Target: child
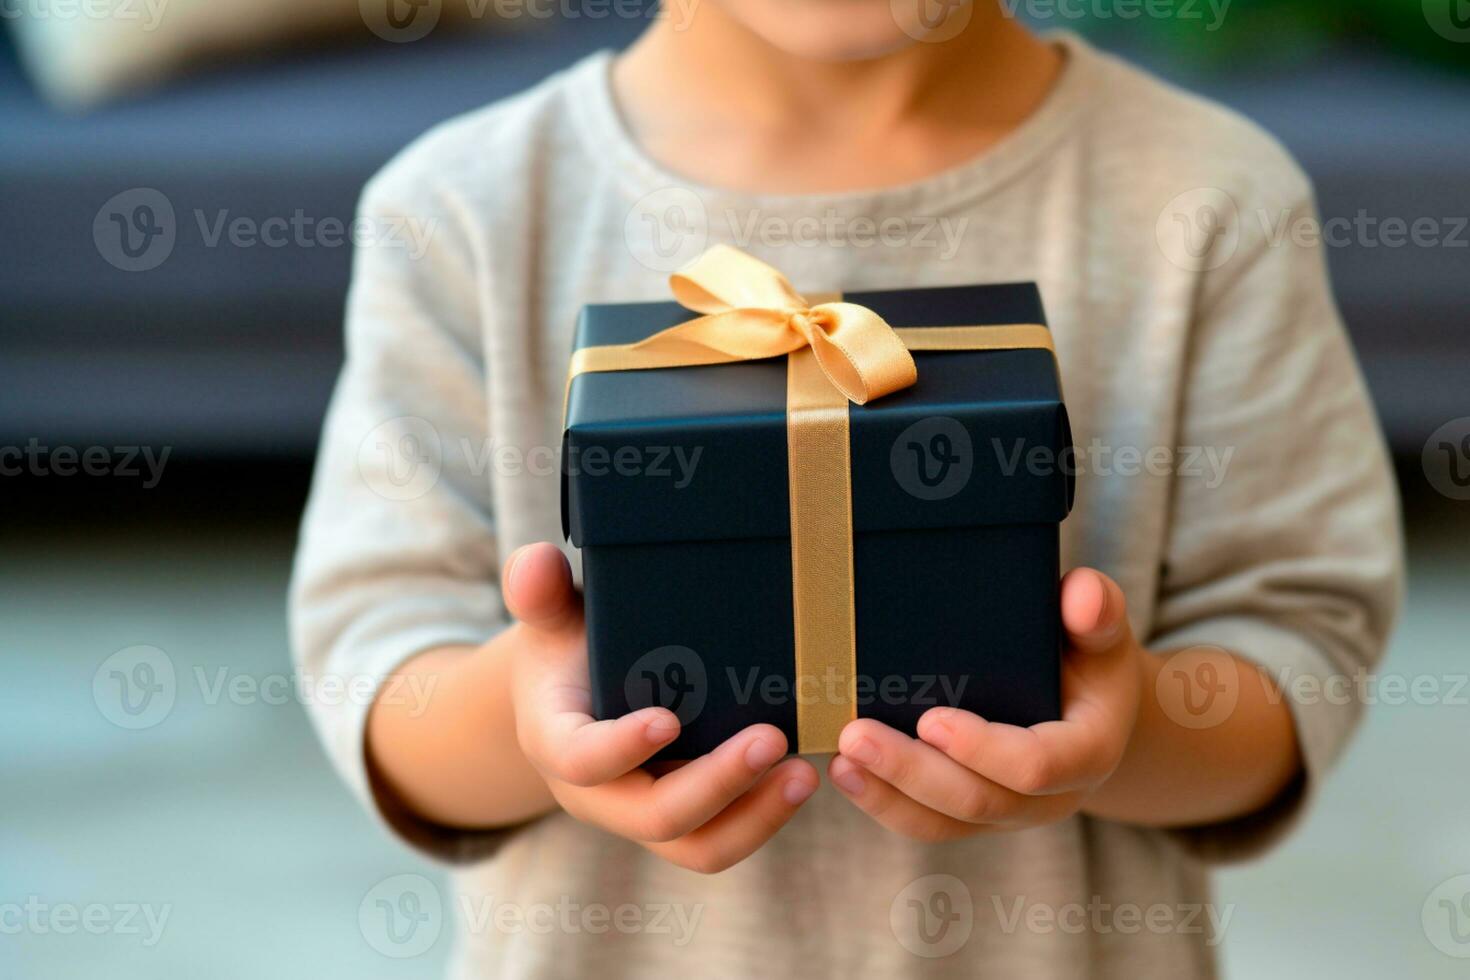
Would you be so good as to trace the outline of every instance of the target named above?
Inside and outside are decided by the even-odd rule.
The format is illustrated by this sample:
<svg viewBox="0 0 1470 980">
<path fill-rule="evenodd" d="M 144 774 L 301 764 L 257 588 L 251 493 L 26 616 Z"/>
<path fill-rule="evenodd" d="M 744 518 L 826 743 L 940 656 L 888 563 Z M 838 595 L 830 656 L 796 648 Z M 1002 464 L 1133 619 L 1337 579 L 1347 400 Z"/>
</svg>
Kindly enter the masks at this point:
<svg viewBox="0 0 1470 980">
<path fill-rule="evenodd" d="M 363 220 L 388 225 L 411 219 L 436 229 L 421 258 L 386 244 L 360 250 L 348 309 L 348 360 L 328 420 L 292 592 L 294 641 L 304 672 L 388 679 L 372 703 L 319 706 L 315 719 L 342 773 L 405 839 L 463 867 L 455 879 L 456 977 L 701 976 L 1207 977 L 1230 912 L 1210 905 L 1207 863 L 1258 854 L 1293 822 L 1356 724 L 1359 705 L 1290 693 L 1375 663 L 1399 601 L 1400 549 L 1396 502 L 1383 446 L 1327 285 L 1321 251 L 1270 238 L 1276 219 L 1313 215 L 1309 183 L 1277 144 L 1231 113 L 1176 91 L 1069 36 L 1039 39 L 986 0 L 944 6 L 949 19 L 926 25 L 896 0 L 705 0 L 688 18 L 663 17 L 623 56 L 595 55 L 520 96 L 436 128 L 366 188 Z M 670 255 L 692 245 L 735 244 L 775 266 L 803 291 L 1037 280 L 1048 310 L 1080 453 L 1077 507 L 1064 528 L 1064 720 L 1026 730 L 934 708 L 914 739 L 867 719 L 849 724 L 832 759 L 792 758 L 778 729 L 754 725 L 707 756 L 657 777 L 639 765 L 676 735 L 677 719 L 659 707 L 607 722 L 590 719 L 585 637 L 573 572 L 561 551 L 556 455 L 571 330 L 582 303 L 666 299 Z"/>
</svg>

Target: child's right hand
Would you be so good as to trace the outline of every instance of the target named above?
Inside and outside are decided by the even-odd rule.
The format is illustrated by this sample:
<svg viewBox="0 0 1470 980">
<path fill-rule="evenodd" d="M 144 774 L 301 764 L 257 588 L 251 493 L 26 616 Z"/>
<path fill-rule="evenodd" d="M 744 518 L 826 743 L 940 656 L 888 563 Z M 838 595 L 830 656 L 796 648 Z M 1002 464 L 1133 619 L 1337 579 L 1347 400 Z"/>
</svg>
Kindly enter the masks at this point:
<svg viewBox="0 0 1470 980">
<path fill-rule="evenodd" d="M 679 723 L 672 711 L 654 706 L 617 719 L 597 721 L 592 716 L 584 613 L 565 558 L 552 544 L 525 546 L 510 557 L 503 578 L 506 602 L 519 624 L 512 628 L 512 694 L 519 745 L 563 809 L 576 818 L 636 842 L 673 863 L 701 873 L 719 872 L 743 860 L 773 836 L 820 785 L 813 765 L 797 757 L 778 763 L 788 750 L 784 734 L 772 725 L 755 725 L 736 734 L 712 752 L 658 777 L 639 767 L 678 735 Z"/>
</svg>

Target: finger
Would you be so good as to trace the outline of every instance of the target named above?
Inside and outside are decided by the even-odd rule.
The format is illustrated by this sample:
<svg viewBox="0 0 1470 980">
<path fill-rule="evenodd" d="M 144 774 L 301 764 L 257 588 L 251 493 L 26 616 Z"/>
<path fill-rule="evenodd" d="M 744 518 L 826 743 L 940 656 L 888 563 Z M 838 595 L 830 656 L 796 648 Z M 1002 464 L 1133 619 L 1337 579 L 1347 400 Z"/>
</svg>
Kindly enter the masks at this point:
<svg viewBox="0 0 1470 980">
<path fill-rule="evenodd" d="M 704 825 L 750 789 L 788 750 L 785 735 L 773 725 L 754 725 L 732 737 L 710 753 L 692 761 L 677 770 L 656 779 L 640 769 L 599 788 L 608 829 L 625 836 L 648 842 L 665 842 L 681 837 Z"/>
<path fill-rule="evenodd" d="M 1123 591 L 1112 579 L 1092 569 L 1073 570 L 1062 582 L 1062 616 L 1069 640 L 1062 671 L 1062 720 L 1073 727 L 1042 733 L 1045 739 L 1070 732 L 1077 740 L 1073 759 L 1083 772 L 1104 768 L 1108 773 L 1125 747 L 1126 732 L 1131 730 L 1142 686 L 1142 658 L 1127 617 L 1127 604 Z M 1090 746 L 1096 754 L 1086 752 Z"/>
<path fill-rule="evenodd" d="M 521 745 L 534 765 L 545 774 L 575 786 L 587 787 L 608 783 L 639 767 L 655 753 L 678 737 L 680 725 L 674 713 L 662 707 L 651 707 L 614 719 L 597 721 L 581 710 L 550 711 L 536 723 L 528 725 Z"/>
<path fill-rule="evenodd" d="M 575 589 L 568 560 L 554 545 L 542 542 L 517 549 L 508 560 L 502 577 L 504 598 L 511 614 L 524 625 L 538 631 L 556 634 L 570 632 L 580 634 L 582 627 L 582 604 Z"/>
<path fill-rule="evenodd" d="M 970 770 L 1022 795 L 1036 797 L 1073 793 L 1095 787 L 1111 774 L 1125 746 L 1107 723 L 1088 718 L 1072 718 L 1025 727 L 989 722 L 968 712 L 948 707 L 930 709 L 921 720 L 918 729 L 921 738 Z"/>
<path fill-rule="evenodd" d="M 1028 797 L 990 780 L 953 759 L 931 744 L 911 738 L 877 721 L 863 719 L 847 724 L 841 735 L 838 748 L 842 755 L 925 807 L 967 823 L 1027 826 L 1060 818 L 1068 813 L 1068 797 Z"/>
<path fill-rule="evenodd" d="M 778 832 L 817 789 L 820 781 L 815 768 L 803 759 L 792 759 L 781 763 L 761 777 L 754 787 L 701 827 L 678 840 L 649 845 L 653 852 L 683 867 L 702 873 L 715 873 L 733 866 L 752 854 Z"/>
<path fill-rule="evenodd" d="M 521 747 L 535 767 L 547 776 L 577 786 L 599 785 L 631 771 L 676 738 L 681 727 L 675 715 L 663 707 L 652 707 L 615 719 L 594 719 L 580 604 L 572 585 L 566 560 L 556 548 L 542 544 L 519 549 L 508 562 L 505 577 L 508 607 L 524 620 L 514 628 L 525 632 L 515 643 L 516 727 Z"/>
<path fill-rule="evenodd" d="M 546 776 L 581 787 L 605 783 L 636 768 L 677 737 L 681 726 L 674 712 L 656 705 L 613 719 L 597 720 L 593 715 L 585 645 L 581 643 L 560 643 L 530 638 L 530 642 L 519 644 L 514 677 L 517 739 L 529 760 Z"/>
<path fill-rule="evenodd" d="M 1098 655 L 1119 652 L 1132 644 L 1133 640 L 1127 617 L 1126 601 L 1122 590 L 1111 578 L 1091 568 L 1078 568 L 1068 573 L 1063 579 L 1061 587 L 1061 602 L 1062 620 L 1072 647 L 1085 654 Z"/>
<path fill-rule="evenodd" d="M 988 831 L 986 827 L 961 821 L 927 807 L 904 794 L 875 775 L 864 771 L 857 763 L 840 754 L 833 757 L 828 767 L 828 777 L 841 793 L 886 829 L 910 838 L 931 843 L 952 840 Z"/>
<path fill-rule="evenodd" d="M 1140 685 L 1139 668 L 1122 590 L 1104 574 L 1084 567 L 1068 574 L 1062 584 L 1062 612 L 1070 643 L 1062 671 L 1063 719 L 1026 728 L 990 722 L 956 708 L 936 708 L 926 713 L 919 726 L 920 737 L 970 769 L 1010 789 L 1028 796 L 1057 795 L 1091 789 L 1111 774 L 1126 747 L 1126 715 L 1136 707 Z"/>
</svg>

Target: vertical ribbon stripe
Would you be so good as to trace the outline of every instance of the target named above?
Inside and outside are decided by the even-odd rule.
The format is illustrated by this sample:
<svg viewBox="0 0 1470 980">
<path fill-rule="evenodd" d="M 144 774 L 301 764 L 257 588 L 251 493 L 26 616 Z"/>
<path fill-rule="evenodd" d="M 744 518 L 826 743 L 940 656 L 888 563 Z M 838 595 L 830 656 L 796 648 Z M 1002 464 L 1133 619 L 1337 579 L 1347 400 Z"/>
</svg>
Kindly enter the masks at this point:
<svg viewBox="0 0 1470 980">
<path fill-rule="evenodd" d="M 788 354 L 787 428 L 795 655 L 798 750 L 804 753 L 835 753 L 842 728 L 856 717 L 856 642 L 848 398 L 827 377 L 815 353 L 809 348 Z"/>
</svg>

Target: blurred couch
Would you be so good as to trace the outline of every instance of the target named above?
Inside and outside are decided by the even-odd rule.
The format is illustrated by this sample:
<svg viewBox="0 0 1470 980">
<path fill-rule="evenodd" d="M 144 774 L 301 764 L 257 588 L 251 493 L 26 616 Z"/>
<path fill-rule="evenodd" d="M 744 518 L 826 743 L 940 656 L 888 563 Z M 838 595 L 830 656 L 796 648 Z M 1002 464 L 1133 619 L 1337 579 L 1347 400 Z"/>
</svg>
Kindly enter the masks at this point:
<svg viewBox="0 0 1470 980">
<path fill-rule="evenodd" d="M 597 47 L 624 45 L 644 26 L 633 20 L 581 18 L 529 31 L 450 33 L 414 44 L 323 48 L 272 62 L 239 65 L 81 116 L 58 113 L 39 100 L 8 46 L 0 53 L 0 337 L 0 444 L 169 445 L 175 453 L 222 457 L 301 456 L 311 453 L 341 352 L 341 315 L 352 250 L 309 242 L 278 247 L 212 247 L 198 222 L 300 216 L 312 226 L 351 219 L 360 187 L 394 152 L 437 121 L 516 91 Z M 1261 122 L 1286 142 L 1315 177 L 1324 214 L 1448 218 L 1470 210 L 1470 81 L 1362 53 L 1268 74 L 1182 78 Z M 1353 246 L 1331 249 L 1335 283 L 1391 438 L 1399 449 L 1416 453 L 1428 432 L 1466 409 L 1470 380 L 1470 249 Z M 142 273 L 94 236 L 100 208 L 121 193 L 134 211 L 158 191 L 176 212 L 178 234 L 166 261 Z"/>
<path fill-rule="evenodd" d="M 210 234 L 220 219 L 305 216 L 315 230 L 352 219 L 361 186 L 396 152 L 435 122 L 520 90 L 587 52 L 634 37 L 637 23 L 583 20 L 540 29 L 439 34 L 413 44 L 372 43 L 303 50 L 301 56 L 232 66 L 79 116 L 58 112 L 39 99 L 7 42 L 0 58 L 0 243 L 0 443 L 169 445 L 177 455 L 290 455 L 311 453 L 341 353 L 342 304 L 350 273 L 351 247 L 313 244 L 238 248 L 215 244 L 195 218 L 202 212 Z M 146 271 L 127 271 L 93 236 L 99 209 L 117 194 L 158 190 L 174 208 L 178 234 L 166 261 Z"/>
</svg>

